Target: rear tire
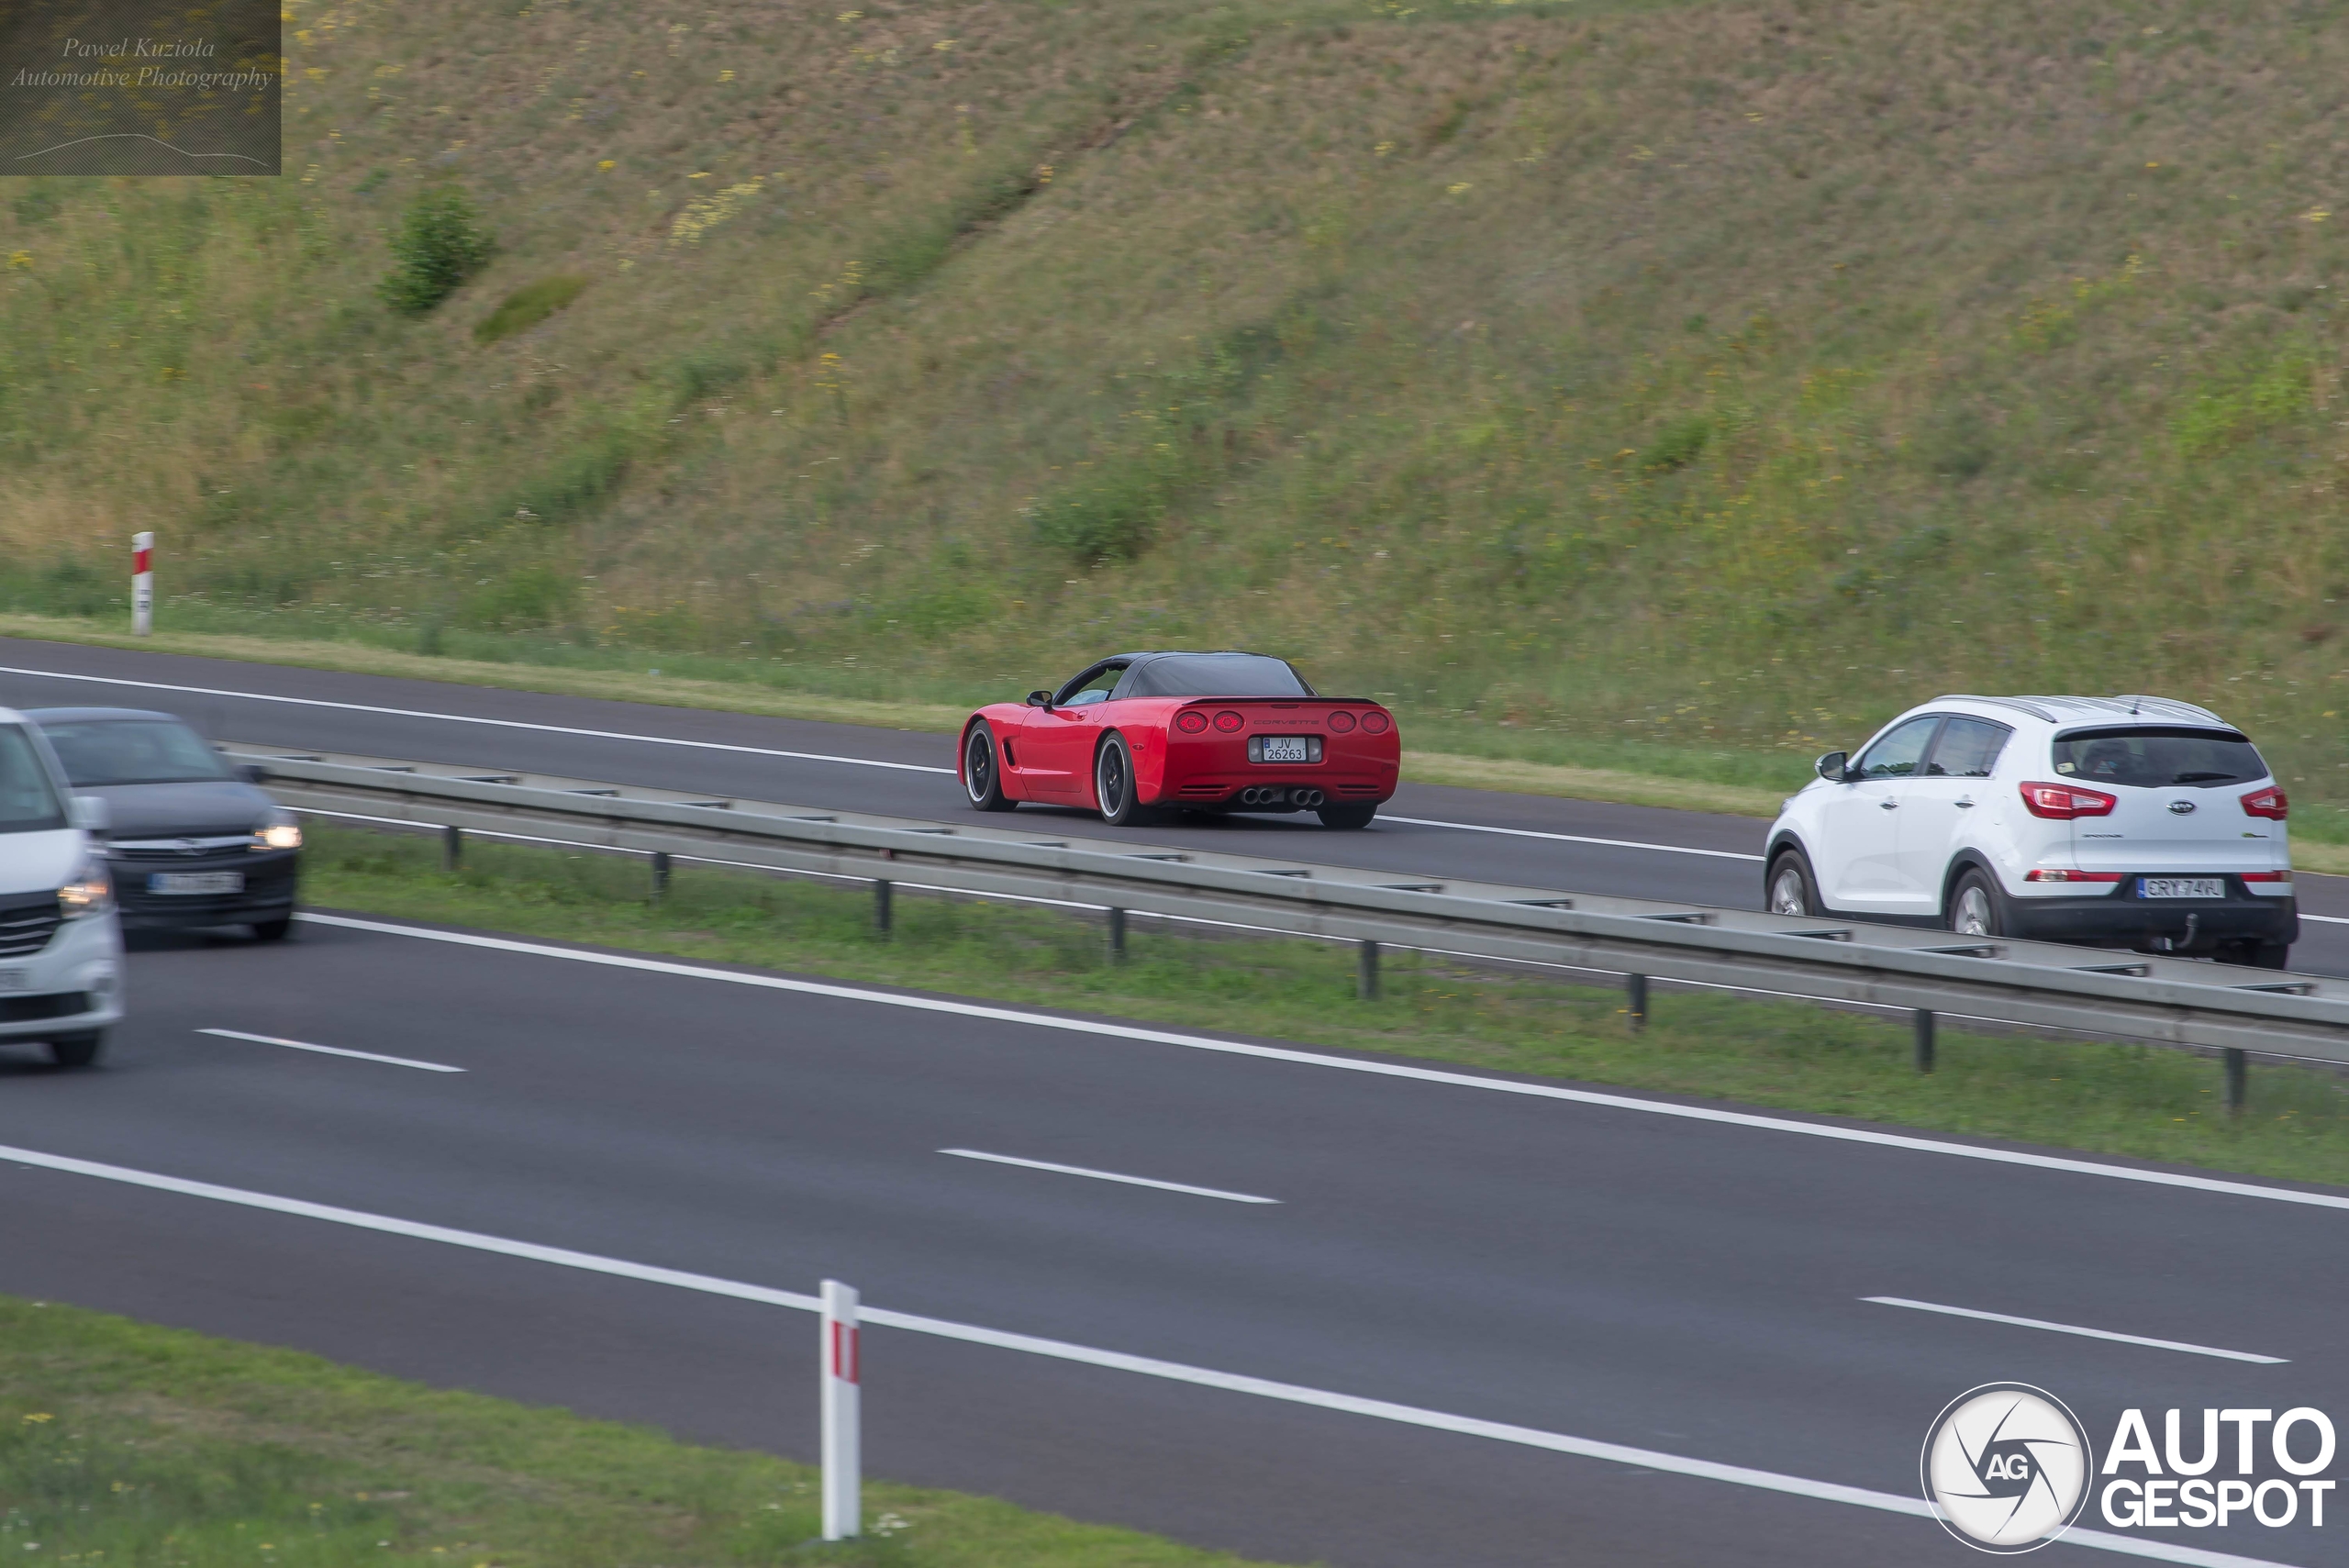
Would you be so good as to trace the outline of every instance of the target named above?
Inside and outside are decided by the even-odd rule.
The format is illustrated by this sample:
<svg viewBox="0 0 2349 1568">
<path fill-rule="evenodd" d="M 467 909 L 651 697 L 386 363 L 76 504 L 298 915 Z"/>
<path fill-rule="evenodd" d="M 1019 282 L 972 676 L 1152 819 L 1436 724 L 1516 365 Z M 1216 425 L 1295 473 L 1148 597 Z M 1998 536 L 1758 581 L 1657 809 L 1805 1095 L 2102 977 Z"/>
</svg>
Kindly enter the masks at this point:
<svg viewBox="0 0 2349 1568">
<path fill-rule="evenodd" d="M 264 943 L 281 942 L 288 939 L 293 929 L 293 919 L 291 914 L 277 918 L 251 923 L 255 940 Z"/>
<path fill-rule="evenodd" d="M 1775 915 L 1793 917 L 1817 917 L 1824 914 L 1806 857 L 1798 851 L 1789 850 L 1782 852 L 1771 862 L 1765 883 L 1765 910 Z"/>
<path fill-rule="evenodd" d="M 1142 827 L 1155 820 L 1157 812 L 1140 804 L 1130 750 L 1121 734 L 1113 731 L 1107 737 L 1097 754 L 1096 783 L 1097 800 L 1105 821 L 1115 828 Z"/>
<path fill-rule="evenodd" d="M 1948 929 L 1962 936 L 1996 937 L 2008 934 L 2011 923 L 2002 893 L 1986 873 L 1977 868 L 1966 871 L 1953 887 L 1947 916 Z"/>
<path fill-rule="evenodd" d="M 94 1064 L 102 1053 L 106 1039 L 104 1030 L 95 1030 L 55 1038 L 47 1043 L 52 1062 L 61 1069 L 84 1068 Z"/>
<path fill-rule="evenodd" d="M 2256 941 L 2221 943 L 2213 955 L 2221 962 L 2262 969 L 2280 971 L 2288 968 L 2290 944 Z"/>
<path fill-rule="evenodd" d="M 1376 816 L 1377 802 L 1328 803 L 1316 810 L 1322 825 L 1329 829 L 1353 830 L 1366 828 Z"/>
<path fill-rule="evenodd" d="M 974 809 L 986 812 L 1004 812 L 1015 809 L 1019 802 L 1005 795 L 1001 786 L 1000 752 L 989 724 L 983 720 L 973 725 L 964 741 L 963 781 L 969 799 Z"/>
</svg>

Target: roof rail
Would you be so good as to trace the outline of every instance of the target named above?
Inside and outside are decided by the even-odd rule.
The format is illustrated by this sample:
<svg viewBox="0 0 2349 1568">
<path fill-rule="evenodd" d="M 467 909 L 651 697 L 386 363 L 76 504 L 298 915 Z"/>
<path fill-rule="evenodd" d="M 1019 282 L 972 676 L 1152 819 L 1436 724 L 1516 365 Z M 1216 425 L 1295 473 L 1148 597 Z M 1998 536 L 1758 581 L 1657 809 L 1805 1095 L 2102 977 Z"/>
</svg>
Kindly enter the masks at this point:
<svg viewBox="0 0 2349 1568">
<path fill-rule="evenodd" d="M 2045 722 L 2057 722 L 2054 715 L 2028 699 L 1988 696 L 1974 694 L 1944 694 L 1932 700 L 1937 702 L 1956 700 L 1970 701 L 2020 709 Z"/>
<path fill-rule="evenodd" d="M 2151 707 L 2168 712 L 2180 713 L 2218 725 L 2226 725 L 2226 721 L 2210 710 L 2180 700 L 2152 695 L 2123 694 L 2110 699 L 2117 703 L 2127 703 L 2139 709 Z"/>
</svg>

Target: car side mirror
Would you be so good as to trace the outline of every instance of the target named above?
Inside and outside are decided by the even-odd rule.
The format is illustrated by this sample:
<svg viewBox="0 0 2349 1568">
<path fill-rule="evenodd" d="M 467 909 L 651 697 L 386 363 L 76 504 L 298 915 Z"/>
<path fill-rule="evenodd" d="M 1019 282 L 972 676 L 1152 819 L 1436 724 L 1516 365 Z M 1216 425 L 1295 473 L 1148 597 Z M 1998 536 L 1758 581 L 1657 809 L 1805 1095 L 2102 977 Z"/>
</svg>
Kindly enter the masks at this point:
<svg viewBox="0 0 2349 1568">
<path fill-rule="evenodd" d="M 1030 693 L 1026 699 L 1026 705 L 1049 710 L 1054 706 L 1052 694 L 1048 690 L 1040 689 Z"/>
<path fill-rule="evenodd" d="M 1846 781 L 1847 751 L 1837 751 L 1824 754 L 1817 759 L 1815 765 L 1819 776 L 1831 782 L 1842 783 Z"/>
<path fill-rule="evenodd" d="M 110 811 L 107 802 L 102 797 L 92 795 L 78 795 L 72 798 L 69 808 L 69 821 L 72 827 L 86 832 L 102 833 L 110 826 Z"/>
<path fill-rule="evenodd" d="M 235 773 L 241 781 L 253 785 L 261 785 L 267 776 L 264 769 L 258 764 L 244 763 L 236 765 Z"/>
</svg>

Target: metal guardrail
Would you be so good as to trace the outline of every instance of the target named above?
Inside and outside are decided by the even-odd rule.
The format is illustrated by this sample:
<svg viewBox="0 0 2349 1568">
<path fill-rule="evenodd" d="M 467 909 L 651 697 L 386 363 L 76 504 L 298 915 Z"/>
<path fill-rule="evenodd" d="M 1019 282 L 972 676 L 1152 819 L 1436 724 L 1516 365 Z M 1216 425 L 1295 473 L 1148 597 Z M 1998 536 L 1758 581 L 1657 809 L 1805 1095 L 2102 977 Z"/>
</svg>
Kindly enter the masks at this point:
<svg viewBox="0 0 2349 1568">
<path fill-rule="evenodd" d="M 905 883 L 978 895 L 1091 905 L 1111 910 L 1114 934 L 1127 911 L 1226 923 L 1363 943 L 1364 989 L 1375 988 L 1376 944 L 1438 949 L 1474 957 L 1557 964 L 1628 975 L 1633 1024 L 1642 1020 L 1648 977 L 1909 1009 L 1917 1015 L 1919 1067 L 1931 1070 L 1933 1015 L 1947 1013 L 2226 1053 L 2229 1105 L 2242 1102 L 2245 1052 L 2349 1064 L 2349 981 L 2006 939 L 1962 939 L 1946 932 L 1453 880 L 1405 879 L 1391 873 L 1150 845 L 1053 839 L 1043 817 L 1022 828 L 1007 817 L 954 826 L 547 776 L 229 744 L 224 748 L 292 808 L 652 855 L 662 874 L 672 856 L 872 882 L 885 923 L 891 887 Z"/>
</svg>

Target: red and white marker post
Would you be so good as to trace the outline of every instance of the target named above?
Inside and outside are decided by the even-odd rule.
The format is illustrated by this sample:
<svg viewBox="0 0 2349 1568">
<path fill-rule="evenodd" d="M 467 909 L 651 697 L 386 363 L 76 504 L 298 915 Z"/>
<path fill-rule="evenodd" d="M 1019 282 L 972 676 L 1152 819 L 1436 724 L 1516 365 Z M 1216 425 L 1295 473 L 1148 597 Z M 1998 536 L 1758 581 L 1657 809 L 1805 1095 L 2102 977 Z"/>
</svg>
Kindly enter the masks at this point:
<svg viewBox="0 0 2349 1568">
<path fill-rule="evenodd" d="M 132 631 L 135 636 L 144 637 L 150 634 L 153 599 L 152 571 L 153 533 L 139 532 L 133 535 L 133 575 L 131 599 Z"/>
<path fill-rule="evenodd" d="M 861 1462 L 860 1355 L 857 1290 L 841 1282 L 827 1279 L 822 1285 L 821 1474 L 822 1539 L 829 1541 L 855 1538 L 861 1534 Z"/>
</svg>

